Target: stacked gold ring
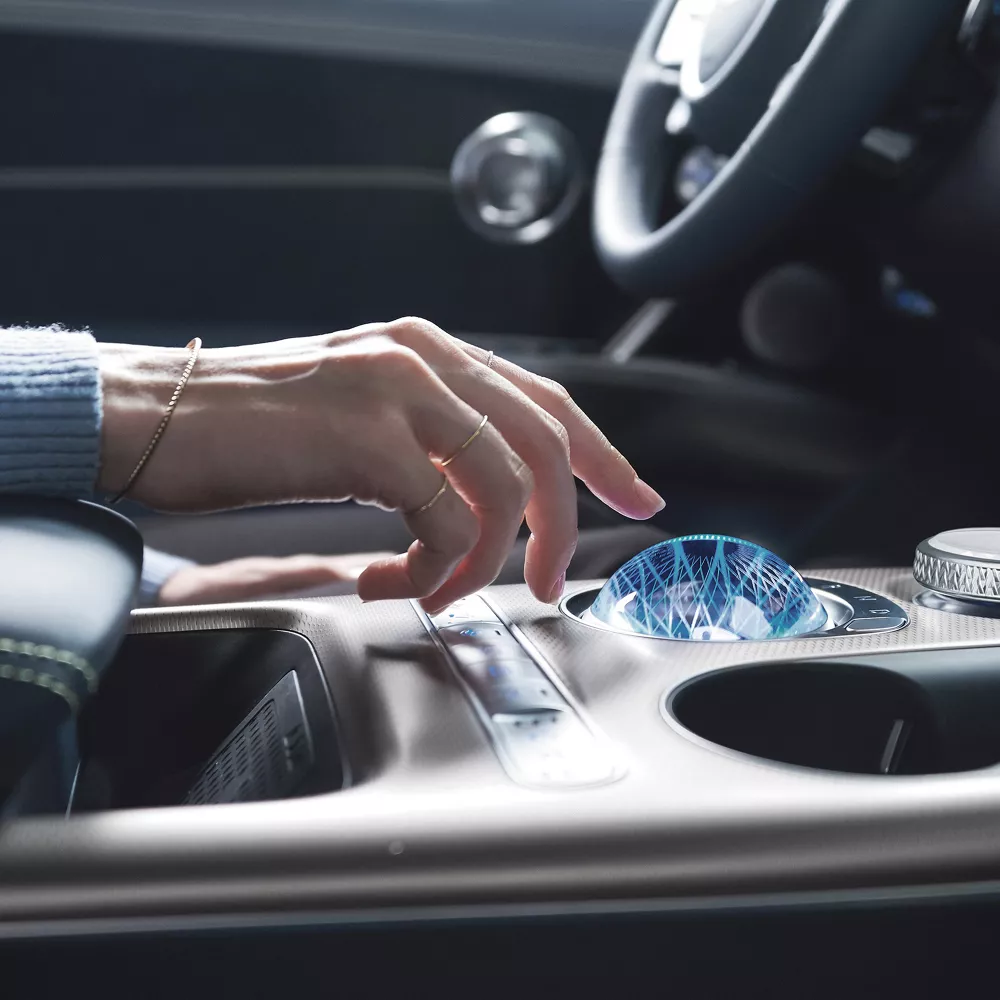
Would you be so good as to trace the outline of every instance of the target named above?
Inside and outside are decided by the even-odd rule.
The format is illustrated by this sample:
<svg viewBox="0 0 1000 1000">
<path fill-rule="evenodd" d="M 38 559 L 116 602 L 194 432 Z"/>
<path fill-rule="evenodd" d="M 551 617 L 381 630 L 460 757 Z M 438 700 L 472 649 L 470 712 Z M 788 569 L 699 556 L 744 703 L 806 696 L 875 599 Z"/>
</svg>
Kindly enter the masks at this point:
<svg viewBox="0 0 1000 1000">
<path fill-rule="evenodd" d="M 489 419 L 488 415 L 484 415 L 476 429 L 460 447 L 447 459 L 439 463 L 439 468 L 446 468 L 480 436 Z"/>
<path fill-rule="evenodd" d="M 447 459 L 439 463 L 439 468 L 446 468 L 479 437 L 489 420 L 488 415 L 483 415 L 476 429 L 458 449 Z M 443 476 L 441 486 L 430 500 L 418 508 L 405 512 L 407 516 L 411 516 L 423 513 L 431 509 L 444 494 L 448 486 L 447 476 Z"/>
</svg>

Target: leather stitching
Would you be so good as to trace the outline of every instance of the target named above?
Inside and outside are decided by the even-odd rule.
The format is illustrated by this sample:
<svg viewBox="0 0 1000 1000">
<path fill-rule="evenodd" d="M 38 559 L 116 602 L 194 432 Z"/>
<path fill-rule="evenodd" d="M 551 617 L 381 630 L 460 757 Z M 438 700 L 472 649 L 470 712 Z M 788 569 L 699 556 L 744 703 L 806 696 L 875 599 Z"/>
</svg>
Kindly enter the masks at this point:
<svg viewBox="0 0 1000 1000">
<path fill-rule="evenodd" d="M 73 714 L 79 710 L 79 701 L 75 693 L 55 675 L 27 667 L 18 668 L 8 663 L 0 663 L 0 679 L 12 680 L 18 682 L 32 684 L 51 691 L 64 699 L 68 704 Z"/>
<path fill-rule="evenodd" d="M 70 651 L 58 649 L 50 645 L 40 645 L 29 642 L 0 637 L 0 653 L 7 653 L 55 662 L 68 667 L 77 671 L 86 679 L 89 692 L 96 691 L 98 679 L 97 674 L 85 659 Z"/>
</svg>

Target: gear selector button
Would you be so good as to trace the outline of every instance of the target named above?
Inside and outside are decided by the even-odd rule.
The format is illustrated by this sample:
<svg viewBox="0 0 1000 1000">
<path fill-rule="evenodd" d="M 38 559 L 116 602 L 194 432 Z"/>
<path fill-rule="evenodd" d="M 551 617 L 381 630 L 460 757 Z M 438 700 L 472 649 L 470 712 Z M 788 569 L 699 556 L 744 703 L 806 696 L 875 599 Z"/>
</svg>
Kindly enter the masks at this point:
<svg viewBox="0 0 1000 1000">
<path fill-rule="evenodd" d="M 673 639 L 703 641 L 762 640 L 795 637 L 816 633 L 827 625 L 827 613 L 821 601 L 797 571 L 775 554 L 751 542 L 721 535 L 697 535 L 667 540 L 644 551 L 620 568 L 602 589 L 589 611 L 596 620 L 624 632 Z"/>
</svg>

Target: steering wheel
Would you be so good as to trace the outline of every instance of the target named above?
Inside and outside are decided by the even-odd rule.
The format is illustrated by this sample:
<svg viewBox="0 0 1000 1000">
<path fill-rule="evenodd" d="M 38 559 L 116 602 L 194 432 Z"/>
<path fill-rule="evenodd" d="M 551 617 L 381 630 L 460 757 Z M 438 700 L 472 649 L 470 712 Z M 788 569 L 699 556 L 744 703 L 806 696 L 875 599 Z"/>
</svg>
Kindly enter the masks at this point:
<svg viewBox="0 0 1000 1000">
<path fill-rule="evenodd" d="M 793 211 L 852 150 L 928 48 L 958 0 L 717 0 L 688 42 L 678 70 L 665 65 L 660 43 L 680 4 L 706 5 L 704 0 L 659 0 L 632 55 L 610 120 L 596 176 L 593 222 L 596 250 L 608 272 L 625 288 L 643 295 L 671 295 L 710 275 L 730 258 L 746 250 Z M 671 162 L 667 131 L 684 131 L 719 154 L 733 153 L 710 185 L 670 221 L 657 225 L 664 178 Z"/>
</svg>

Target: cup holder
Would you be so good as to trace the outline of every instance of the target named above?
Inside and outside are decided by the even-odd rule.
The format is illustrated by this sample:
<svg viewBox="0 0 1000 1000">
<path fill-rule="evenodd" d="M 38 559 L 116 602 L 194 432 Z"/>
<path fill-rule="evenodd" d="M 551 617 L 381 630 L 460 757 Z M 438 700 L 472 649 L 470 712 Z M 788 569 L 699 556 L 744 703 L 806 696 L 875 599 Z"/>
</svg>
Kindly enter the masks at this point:
<svg viewBox="0 0 1000 1000">
<path fill-rule="evenodd" d="M 688 733 L 712 745 L 765 760 L 814 769 L 861 774 L 908 775 L 955 772 L 989 767 L 1000 762 L 1000 651 L 993 649 L 960 650 L 878 654 L 867 658 L 776 663 L 726 669 L 697 678 L 668 694 L 663 705 L 668 718 Z"/>
</svg>

